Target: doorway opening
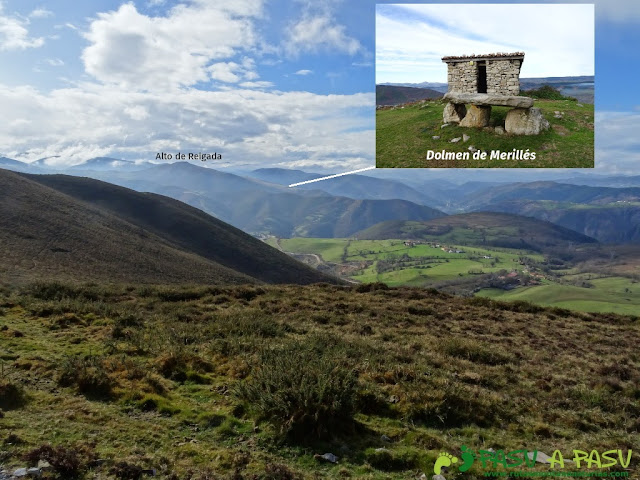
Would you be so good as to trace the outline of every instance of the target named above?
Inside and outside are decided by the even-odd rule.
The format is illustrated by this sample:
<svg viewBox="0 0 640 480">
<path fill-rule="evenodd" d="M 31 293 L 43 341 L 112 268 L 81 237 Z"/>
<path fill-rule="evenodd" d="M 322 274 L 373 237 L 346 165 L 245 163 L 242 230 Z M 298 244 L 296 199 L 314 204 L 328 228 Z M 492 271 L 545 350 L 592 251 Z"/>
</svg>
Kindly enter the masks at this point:
<svg viewBox="0 0 640 480">
<path fill-rule="evenodd" d="M 487 93 L 487 81 L 486 62 L 478 62 L 477 75 L 477 93 Z"/>
</svg>

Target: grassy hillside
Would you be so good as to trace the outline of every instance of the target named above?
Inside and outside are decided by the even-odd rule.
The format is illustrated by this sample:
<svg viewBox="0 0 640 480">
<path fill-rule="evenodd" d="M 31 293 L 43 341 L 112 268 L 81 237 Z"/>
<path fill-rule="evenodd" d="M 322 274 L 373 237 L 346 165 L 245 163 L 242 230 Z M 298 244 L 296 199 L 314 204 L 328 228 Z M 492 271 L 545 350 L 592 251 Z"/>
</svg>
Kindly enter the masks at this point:
<svg viewBox="0 0 640 480">
<path fill-rule="evenodd" d="M 60 473 L 60 478 L 142 478 L 141 469 L 155 469 L 159 479 L 318 479 L 356 478 L 377 480 L 431 477 L 435 460 L 444 451 L 460 458 L 462 444 L 471 449 L 537 450 L 550 455 L 557 449 L 570 459 L 573 450 L 634 450 L 628 470 L 631 479 L 640 475 L 637 459 L 640 406 L 640 358 L 636 352 L 640 336 L 638 320 L 609 314 L 588 314 L 480 299 L 462 299 L 423 289 L 388 289 L 380 284 L 350 288 L 323 285 L 303 287 L 209 287 L 71 286 L 59 284 L 37 284 L 18 290 L 0 289 L 0 326 L 2 367 L 0 436 L 4 439 L 1 462 L 10 469 L 35 464 L 43 455 Z M 480 479 L 489 470 L 476 461 L 463 478 Z M 510 472 L 549 472 L 549 466 L 538 464 L 535 468 L 515 467 Z M 339 457 L 335 465 L 319 457 L 328 452 Z M 575 465 L 567 464 L 563 471 L 576 471 Z"/>
<path fill-rule="evenodd" d="M 640 200 L 614 200 L 609 203 L 597 204 L 562 202 L 543 200 L 536 201 L 520 200 L 515 200 L 488 205 L 485 209 L 495 211 L 506 212 L 543 219 L 585 234 L 597 239 L 601 242 L 617 244 L 640 243 Z"/>
<path fill-rule="evenodd" d="M 161 283 L 178 282 L 211 283 L 240 283 L 253 282 L 310 283 L 329 279 L 235 228 L 183 203 L 161 196 L 141 193 L 95 180 L 61 175 L 42 176 L 21 174 L 0 170 L 0 226 L 1 269 L 16 280 L 34 278 L 73 278 L 90 280 L 133 281 Z"/>
<path fill-rule="evenodd" d="M 462 128 L 454 124 L 442 128 L 444 103 L 440 101 L 425 101 L 398 107 L 376 110 L 376 166 L 383 168 L 494 168 L 590 168 L 594 166 L 594 106 L 586 104 L 579 106 L 577 102 L 569 100 L 535 100 L 535 106 L 540 108 L 544 116 L 551 124 L 550 129 L 536 136 L 513 136 L 508 134 L 498 135 L 493 131 L 471 128 Z M 498 159 L 474 160 L 426 160 L 427 151 L 467 152 L 469 145 L 484 151 L 498 150 L 510 153 L 513 149 L 525 151 L 536 152 L 536 160 L 502 160 Z M 491 117 L 492 125 L 503 125 L 509 107 L 493 107 Z M 450 143 L 453 138 L 463 137 L 463 133 L 471 137 L 467 142 Z M 554 111 L 565 112 L 562 119 L 554 118 Z"/>
<path fill-rule="evenodd" d="M 393 221 L 381 223 L 355 234 L 360 239 L 430 239 L 467 245 L 482 245 L 539 250 L 553 246 L 565 245 L 570 242 L 575 243 L 595 243 L 594 239 L 552 223 L 523 216 L 490 212 L 475 212 L 467 214 L 453 215 L 424 222 L 406 221 Z"/>
<path fill-rule="evenodd" d="M 478 295 L 504 301 L 526 301 L 541 305 L 552 306 L 582 311 L 605 312 L 611 312 L 630 315 L 638 315 L 640 311 L 640 284 L 633 279 L 621 277 L 608 277 L 588 281 L 592 285 L 589 289 L 575 286 L 551 284 L 525 287 L 509 291 L 494 289 L 486 289 L 479 291 Z"/>
</svg>

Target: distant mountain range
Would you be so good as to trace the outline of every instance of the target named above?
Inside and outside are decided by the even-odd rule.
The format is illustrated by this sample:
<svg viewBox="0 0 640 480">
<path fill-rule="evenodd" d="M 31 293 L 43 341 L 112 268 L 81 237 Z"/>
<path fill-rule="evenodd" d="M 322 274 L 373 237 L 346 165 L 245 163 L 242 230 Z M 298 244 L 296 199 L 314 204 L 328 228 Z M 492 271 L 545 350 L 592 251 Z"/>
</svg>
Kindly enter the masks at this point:
<svg viewBox="0 0 640 480">
<path fill-rule="evenodd" d="M 94 282 L 99 280 L 152 283 L 298 283 L 303 284 L 334 280 L 296 261 L 247 234 L 199 210 L 167 197 L 135 191 L 92 179 L 62 175 L 32 175 L 0 170 L 0 277 L 15 281 L 55 278 Z"/>
<path fill-rule="evenodd" d="M 296 236 L 319 237 L 346 237 L 385 221 L 425 221 L 443 217 L 447 214 L 488 211 L 512 213 L 549 221 L 606 243 L 640 243 L 640 230 L 636 227 L 640 213 L 640 176 L 609 176 L 570 172 L 482 172 L 473 172 L 473 180 L 459 185 L 459 176 L 437 171 L 378 170 L 362 175 L 351 175 L 290 188 L 289 184 L 321 177 L 320 173 L 272 168 L 254 170 L 238 175 L 184 162 L 158 165 L 145 165 L 143 170 L 123 169 L 112 159 L 98 159 L 87 162 L 85 169 L 69 168 L 64 172 L 91 177 L 133 189 L 169 196 L 202 210 L 249 233 L 290 237 Z M 53 171 L 52 167 L 33 167 L 11 159 L 0 158 L 0 164 L 6 168 L 37 173 Z M 554 180 L 522 181 L 527 178 L 550 178 Z"/>
<path fill-rule="evenodd" d="M 584 103 L 594 103 L 594 76 L 569 76 L 565 77 L 548 77 L 530 78 L 524 77 L 520 78 L 520 91 L 536 89 L 544 85 L 550 85 L 559 90 L 565 95 L 574 97 Z M 394 93 L 394 89 L 390 89 L 387 87 L 396 87 L 422 89 L 428 89 L 443 94 L 447 92 L 448 88 L 447 83 L 432 82 L 410 83 L 393 83 L 389 82 L 376 85 L 377 105 L 393 105 L 401 103 L 405 103 L 413 100 L 406 100 L 405 102 L 391 103 L 380 103 L 378 100 L 378 87 L 384 87 L 386 95 L 390 98 L 401 97 L 401 93 Z M 437 97 L 423 97 L 426 98 L 439 98 Z"/>
<path fill-rule="evenodd" d="M 420 88 L 400 86 L 380 85 L 376 85 L 376 105 L 384 106 L 387 105 L 396 105 L 427 99 L 441 98 L 444 93 L 428 88 Z"/>
</svg>

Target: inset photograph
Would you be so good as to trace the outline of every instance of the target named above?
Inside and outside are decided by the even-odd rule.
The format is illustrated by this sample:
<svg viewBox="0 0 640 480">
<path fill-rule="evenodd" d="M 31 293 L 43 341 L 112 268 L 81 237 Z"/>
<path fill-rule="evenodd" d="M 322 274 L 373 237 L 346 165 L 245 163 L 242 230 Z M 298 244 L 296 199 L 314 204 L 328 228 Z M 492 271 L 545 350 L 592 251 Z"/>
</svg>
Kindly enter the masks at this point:
<svg viewBox="0 0 640 480">
<path fill-rule="evenodd" d="M 594 6 L 586 4 L 378 4 L 376 8 L 376 167 L 381 168 L 594 168 Z"/>
</svg>

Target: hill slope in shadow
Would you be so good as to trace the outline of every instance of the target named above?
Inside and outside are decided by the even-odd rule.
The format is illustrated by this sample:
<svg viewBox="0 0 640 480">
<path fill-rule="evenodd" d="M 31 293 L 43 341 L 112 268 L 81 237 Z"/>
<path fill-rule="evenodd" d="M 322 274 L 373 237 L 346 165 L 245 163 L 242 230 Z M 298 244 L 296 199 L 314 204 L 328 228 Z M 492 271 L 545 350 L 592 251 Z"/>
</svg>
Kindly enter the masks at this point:
<svg viewBox="0 0 640 480">
<path fill-rule="evenodd" d="M 3 258 L 0 267 L 11 278 L 18 280 L 41 278 L 71 278 L 79 280 L 101 280 L 158 283 L 298 283 L 302 284 L 332 280 L 245 233 L 190 206 L 160 195 L 140 193 L 96 180 L 62 175 L 27 175 L 0 170 L 0 254 Z"/>
</svg>

